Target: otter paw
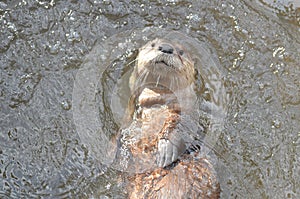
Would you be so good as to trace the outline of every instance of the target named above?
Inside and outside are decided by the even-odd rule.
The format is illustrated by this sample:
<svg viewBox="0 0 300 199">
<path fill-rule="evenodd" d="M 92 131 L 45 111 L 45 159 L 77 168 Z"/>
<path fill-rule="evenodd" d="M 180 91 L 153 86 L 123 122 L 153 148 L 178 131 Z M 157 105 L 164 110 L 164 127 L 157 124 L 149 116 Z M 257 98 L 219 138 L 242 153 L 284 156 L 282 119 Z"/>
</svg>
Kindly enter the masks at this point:
<svg viewBox="0 0 300 199">
<path fill-rule="evenodd" d="M 160 167 L 164 167 L 169 165 L 173 162 L 177 160 L 179 155 L 181 154 L 181 151 L 179 147 L 174 144 L 169 140 L 165 139 L 160 139 L 158 143 L 158 148 L 157 161 L 157 165 Z"/>
</svg>

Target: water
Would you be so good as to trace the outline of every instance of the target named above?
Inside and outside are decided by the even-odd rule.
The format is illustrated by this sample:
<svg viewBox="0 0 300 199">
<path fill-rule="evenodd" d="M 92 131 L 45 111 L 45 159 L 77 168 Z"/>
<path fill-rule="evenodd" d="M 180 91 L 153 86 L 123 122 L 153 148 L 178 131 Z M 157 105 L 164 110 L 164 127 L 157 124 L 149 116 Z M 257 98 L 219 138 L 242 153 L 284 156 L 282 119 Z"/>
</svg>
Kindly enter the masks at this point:
<svg viewBox="0 0 300 199">
<path fill-rule="evenodd" d="M 147 27 L 158 27 L 169 30 L 177 30 L 211 47 L 210 53 L 219 64 L 218 71 L 221 75 L 229 99 L 226 105 L 227 112 L 223 128 L 213 149 L 218 153 L 219 160 L 216 166 L 222 190 L 221 198 L 299 198 L 299 167 L 300 109 L 299 54 L 300 45 L 299 4 L 295 1 L 227 1 L 165 1 L 149 2 L 89 1 L 82 3 L 75 1 L 17 1 L 13 3 L 6 1 L 0 1 L 0 22 L 1 26 L 0 59 L 1 64 L 0 95 L 1 102 L 0 107 L 0 176 L 0 198 L 119 198 L 123 194 L 119 184 L 111 179 L 119 176 L 118 172 L 107 167 L 99 157 L 95 158 L 93 150 L 80 136 L 82 132 L 77 129 L 78 123 L 74 117 L 74 82 L 88 55 L 98 46 L 106 42 L 110 36 L 129 30 L 138 30 Z M 118 116 L 108 117 L 106 128 L 110 130 L 118 129 Z M 118 59 L 111 68 L 121 67 L 126 60 Z M 124 57 L 130 57 L 133 52 L 129 51 Z M 141 43 L 135 42 L 131 49 Z"/>
</svg>

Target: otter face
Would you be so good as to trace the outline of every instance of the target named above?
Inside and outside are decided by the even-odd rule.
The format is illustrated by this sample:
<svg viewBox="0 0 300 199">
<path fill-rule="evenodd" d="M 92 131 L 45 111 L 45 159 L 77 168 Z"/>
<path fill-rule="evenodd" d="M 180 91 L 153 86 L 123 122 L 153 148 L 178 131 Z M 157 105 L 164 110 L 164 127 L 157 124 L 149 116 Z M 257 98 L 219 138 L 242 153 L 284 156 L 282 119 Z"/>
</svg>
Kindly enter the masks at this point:
<svg viewBox="0 0 300 199">
<path fill-rule="evenodd" d="M 148 70 L 159 73 L 162 75 L 170 75 L 170 73 L 178 73 L 185 72 L 185 68 L 191 68 L 188 70 L 194 70 L 193 68 L 194 64 L 191 58 L 186 49 L 182 46 L 176 43 L 173 43 L 166 40 L 160 39 L 156 39 L 149 42 L 144 46 L 140 50 L 138 57 L 137 56 L 138 62 L 138 69 L 142 70 L 146 67 Z"/>
<path fill-rule="evenodd" d="M 133 84 L 150 83 L 159 84 L 172 89 L 185 87 L 195 81 L 195 77 L 194 62 L 186 49 L 182 46 L 176 43 L 163 39 L 156 39 L 149 42 L 141 48 L 137 57 L 137 65 L 135 66 L 134 73 L 130 80 L 131 88 Z"/>
</svg>

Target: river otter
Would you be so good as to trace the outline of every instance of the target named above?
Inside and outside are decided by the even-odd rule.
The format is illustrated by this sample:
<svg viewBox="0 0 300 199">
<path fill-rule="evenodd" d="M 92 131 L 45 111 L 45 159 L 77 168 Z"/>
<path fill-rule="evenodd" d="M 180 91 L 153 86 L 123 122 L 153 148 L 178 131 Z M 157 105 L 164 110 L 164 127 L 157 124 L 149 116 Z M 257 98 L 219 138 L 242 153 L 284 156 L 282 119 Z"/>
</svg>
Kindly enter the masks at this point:
<svg viewBox="0 0 300 199">
<path fill-rule="evenodd" d="M 137 62 L 129 81 L 130 89 L 132 93 L 131 109 L 132 123 L 121 131 L 119 141 L 120 147 L 119 154 L 121 166 L 128 171 L 127 182 L 127 189 L 129 198 L 219 198 L 220 188 L 213 167 L 207 157 L 201 157 L 200 134 L 205 129 L 192 119 L 188 113 L 194 110 L 195 93 L 193 88 L 195 80 L 195 74 L 194 63 L 188 52 L 179 44 L 163 39 L 156 39 L 149 42 L 141 48 L 137 57 Z"/>
</svg>

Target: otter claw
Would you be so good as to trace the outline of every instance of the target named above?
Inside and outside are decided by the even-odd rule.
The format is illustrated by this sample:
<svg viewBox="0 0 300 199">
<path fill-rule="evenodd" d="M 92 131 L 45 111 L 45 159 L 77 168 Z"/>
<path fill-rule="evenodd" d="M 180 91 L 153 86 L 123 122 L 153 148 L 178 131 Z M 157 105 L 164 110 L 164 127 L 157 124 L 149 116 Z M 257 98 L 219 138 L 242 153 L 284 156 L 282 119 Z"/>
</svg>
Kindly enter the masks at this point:
<svg viewBox="0 0 300 199">
<path fill-rule="evenodd" d="M 179 155 L 179 148 L 175 145 L 169 140 L 165 139 L 160 139 L 158 143 L 158 152 L 157 163 L 159 167 L 164 167 L 169 165 L 173 162 L 177 160 Z"/>
</svg>

